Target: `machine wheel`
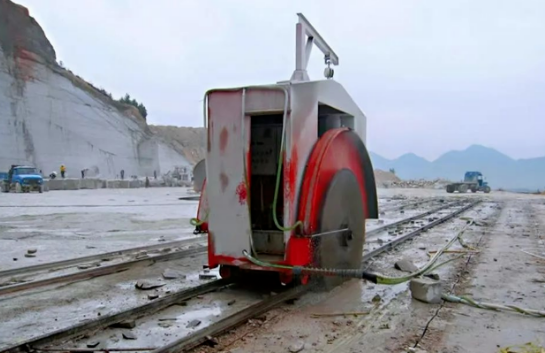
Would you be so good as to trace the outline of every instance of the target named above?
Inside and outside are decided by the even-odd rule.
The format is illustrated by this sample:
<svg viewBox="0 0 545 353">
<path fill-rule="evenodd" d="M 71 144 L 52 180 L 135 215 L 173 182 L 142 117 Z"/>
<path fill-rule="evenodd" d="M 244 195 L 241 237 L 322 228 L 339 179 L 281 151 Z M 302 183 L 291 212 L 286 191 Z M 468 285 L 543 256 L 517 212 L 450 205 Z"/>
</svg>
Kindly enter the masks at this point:
<svg viewBox="0 0 545 353">
<path fill-rule="evenodd" d="M 488 187 L 485 187 L 484 192 L 486 193 L 490 193 L 491 190 L 490 187 L 486 186 Z"/>
<path fill-rule="evenodd" d="M 228 279 L 235 280 L 239 278 L 240 276 L 240 268 L 235 266 L 224 265 L 220 265 L 219 273 L 221 278 L 224 279 Z"/>
<path fill-rule="evenodd" d="M 453 193 L 454 191 L 454 187 L 451 185 L 447 185 L 446 189 L 447 193 Z"/>
<path fill-rule="evenodd" d="M 468 186 L 466 185 L 460 185 L 460 187 L 458 189 L 459 193 L 467 193 L 468 189 Z"/>
<path fill-rule="evenodd" d="M 39 186 L 38 191 L 40 192 L 38 193 L 43 193 L 43 186 L 41 186 L 43 185 Z"/>
<path fill-rule="evenodd" d="M 294 246 L 288 249 L 287 257 L 288 263 L 335 269 L 360 268 L 364 242 L 366 218 L 373 218 L 377 216 L 376 188 L 373 172 L 369 165 L 365 146 L 359 136 L 348 128 L 330 129 L 318 140 L 309 158 L 303 179 L 298 207 L 298 219 L 303 220 L 303 228 L 298 230 L 303 238 L 312 238 L 308 248 Z M 330 277 L 311 276 L 311 281 L 324 285 L 327 290 L 344 281 L 340 278 Z M 312 236 L 323 232 L 340 230 L 349 228 L 351 232 Z"/>
<path fill-rule="evenodd" d="M 15 192 L 17 193 L 21 193 L 23 192 L 22 187 L 23 186 L 19 183 L 16 183 L 15 186 Z"/>
<path fill-rule="evenodd" d="M 477 189 L 473 187 L 472 186 L 471 191 L 472 193 L 476 193 L 477 191 Z"/>
<path fill-rule="evenodd" d="M 321 236 L 316 239 L 315 248 L 315 263 L 319 268 L 340 269 L 355 269 L 361 267 L 362 255 L 365 236 L 365 207 L 363 203 L 357 178 L 350 170 L 345 169 L 337 172 L 332 179 L 323 200 L 319 220 L 319 233 L 326 232 L 348 228 L 352 232 L 348 233 Z M 328 290 L 344 282 L 344 278 L 336 277 L 322 277 L 315 279 Z"/>
</svg>

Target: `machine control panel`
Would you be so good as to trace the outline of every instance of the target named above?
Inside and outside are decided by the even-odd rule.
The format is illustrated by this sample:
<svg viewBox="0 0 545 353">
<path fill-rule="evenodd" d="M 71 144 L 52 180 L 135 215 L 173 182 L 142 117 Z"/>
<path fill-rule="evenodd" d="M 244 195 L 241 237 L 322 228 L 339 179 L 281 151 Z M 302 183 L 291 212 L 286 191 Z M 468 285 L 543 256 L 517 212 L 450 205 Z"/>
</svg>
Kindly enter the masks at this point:
<svg viewBox="0 0 545 353">
<path fill-rule="evenodd" d="M 278 154 L 280 148 L 281 140 L 282 127 L 273 125 L 265 125 L 252 128 L 251 159 L 251 169 L 252 175 L 276 175 L 279 155 Z"/>
</svg>

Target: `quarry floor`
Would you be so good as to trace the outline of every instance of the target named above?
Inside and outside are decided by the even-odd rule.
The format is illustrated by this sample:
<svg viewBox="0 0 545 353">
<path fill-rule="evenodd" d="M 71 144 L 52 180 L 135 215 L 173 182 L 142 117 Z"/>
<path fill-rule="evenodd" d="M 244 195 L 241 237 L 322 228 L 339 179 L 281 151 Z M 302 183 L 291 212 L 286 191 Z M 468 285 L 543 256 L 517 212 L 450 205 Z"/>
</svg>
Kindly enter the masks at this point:
<svg viewBox="0 0 545 353">
<path fill-rule="evenodd" d="M 328 293 L 309 293 L 291 305 L 276 309 L 267 314 L 267 321 L 259 327 L 242 327 L 229 333 L 220 348 L 199 348 L 196 352 L 387 352 L 417 352 L 498 352 L 501 347 L 531 342 L 545 344 L 545 318 L 535 318 L 507 312 L 494 312 L 451 303 L 425 304 L 412 299 L 406 283 L 394 286 L 380 286 L 358 281 L 350 281 Z M 186 188 L 152 188 L 148 189 L 108 189 L 48 192 L 43 194 L 0 194 L 0 271 L 20 267 L 140 246 L 193 238 L 203 245 L 206 238 L 193 235 L 189 220 L 197 211 L 197 202 L 177 199 L 190 193 Z M 545 261 L 529 253 L 545 258 L 545 197 L 498 192 L 487 195 L 469 194 L 464 196 L 484 199 L 482 204 L 462 215 L 485 222 L 472 228 L 464 236 L 465 241 L 481 252 L 445 266 L 437 271 L 449 292 L 499 304 L 512 304 L 526 308 L 545 310 Z M 187 280 L 168 282 L 162 290 L 171 291 L 200 284 L 198 275 L 206 261 L 206 256 L 196 255 L 191 258 L 162 263 L 66 285 L 12 294 L 0 298 L 0 349 L 10 343 L 78 323 L 82 320 L 146 302 L 148 297 L 134 291 L 134 283 L 140 279 L 157 280 L 166 268 L 182 269 L 187 275 Z M 438 249 L 466 224 L 465 220 L 455 219 L 419 236 L 372 262 L 369 269 L 392 276 L 401 275 L 392 265 L 401 258 L 409 258 L 419 267 L 428 260 L 427 251 Z M 456 198 L 461 196 L 430 189 L 379 189 L 380 207 L 385 209 L 403 203 L 435 197 Z M 227 307 L 210 302 L 202 303 L 188 317 L 205 321 L 252 299 L 240 297 L 236 305 Z M 431 209 L 423 206 L 398 214 L 387 212 L 382 218 L 389 222 Z M 314 316 L 316 314 L 343 314 L 366 311 L 367 315 Z M 37 249 L 36 257 L 24 257 L 28 249 Z M 164 329 L 154 327 L 142 336 Z M 368 229 L 372 229 L 376 221 L 368 221 Z M 171 332 L 163 336 L 166 343 Z"/>
</svg>

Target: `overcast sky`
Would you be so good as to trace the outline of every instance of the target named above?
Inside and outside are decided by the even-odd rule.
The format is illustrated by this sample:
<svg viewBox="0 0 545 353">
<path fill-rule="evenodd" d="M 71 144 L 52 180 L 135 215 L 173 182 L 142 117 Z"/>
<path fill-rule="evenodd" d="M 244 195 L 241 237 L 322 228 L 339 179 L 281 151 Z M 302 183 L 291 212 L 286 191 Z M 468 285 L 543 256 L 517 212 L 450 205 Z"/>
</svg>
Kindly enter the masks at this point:
<svg viewBox="0 0 545 353">
<path fill-rule="evenodd" d="M 495 148 L 515 158 L 527 158 L 545 155 L 545 0 L 512 1 L 508 0 L 401 0 L 305 1 L 283 0 L 201 0 L 188 1 L 161 0 L 13 0 L 27 7 L 43 28 L 65 66 L 94 84 L 119 97 L 127 92 L 148 107 L 148 123 L 184 126 L 202 126 L 202 96 L 208 88 L 266 83 L 289 79 L 294 67 L 294 30 L 297 12 L 303 12 L 339 55 L 341 65 L 335 68 L 335 78 L 343 84 L 368 117 L 368 149 L 391 159 L 409 151 L 432 160 L 450 149 L 463 149 L 474 143 Z M 310 65 L 311 79 L 322 79 L 323 59 L 316 47 Z"/>
</svg>

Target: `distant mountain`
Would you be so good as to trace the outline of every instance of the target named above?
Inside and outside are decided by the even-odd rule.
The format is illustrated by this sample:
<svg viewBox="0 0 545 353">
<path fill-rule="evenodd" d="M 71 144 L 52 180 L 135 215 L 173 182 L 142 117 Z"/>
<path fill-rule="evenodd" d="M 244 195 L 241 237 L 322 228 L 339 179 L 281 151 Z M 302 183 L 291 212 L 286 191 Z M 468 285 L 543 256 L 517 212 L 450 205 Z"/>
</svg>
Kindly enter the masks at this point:
<svg viewBox="0 0 545 353">
<path fill-rule="evenodd" d="M 461 151 L 450 151 L 431 162 L 412 153 L 405 154 L 395 159 L 391 160 L 372 152 L 370 154 L 375 169 L 389 170 L 393 168 L 398 176 L 403 179 L 423 179 L 444 178 L 455 181 L 463 179 L 464 173 L 471 170 L 481 171 L 492 188 L 500 188 L 516 190 L 528 190 L 545 189 L 545 157 L 516 160 L 494 149 L 479 145 L 472 145 Z"/>
</svg>

